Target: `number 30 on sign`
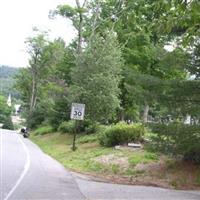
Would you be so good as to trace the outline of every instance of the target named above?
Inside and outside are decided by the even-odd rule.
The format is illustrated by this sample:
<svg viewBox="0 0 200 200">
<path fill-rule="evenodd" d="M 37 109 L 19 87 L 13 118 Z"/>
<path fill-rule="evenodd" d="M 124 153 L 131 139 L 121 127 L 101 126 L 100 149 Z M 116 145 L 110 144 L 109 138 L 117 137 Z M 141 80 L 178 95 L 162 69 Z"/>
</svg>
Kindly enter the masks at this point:
<svg viewBox="0 0 200 200">
<path fill-rule="evenodd" d="M 72 102 L 71 113 L 70 118 L 73 119 L 78 120 L 82 120 L 84 119 L 85 109 L 85 104 L 73 103 Z"/>
</svg>

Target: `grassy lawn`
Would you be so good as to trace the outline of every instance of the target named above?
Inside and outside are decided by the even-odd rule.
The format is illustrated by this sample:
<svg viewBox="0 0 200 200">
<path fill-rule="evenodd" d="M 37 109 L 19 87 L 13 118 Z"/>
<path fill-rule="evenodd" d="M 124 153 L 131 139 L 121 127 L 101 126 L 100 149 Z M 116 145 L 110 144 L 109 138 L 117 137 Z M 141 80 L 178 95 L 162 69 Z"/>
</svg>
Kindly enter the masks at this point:
<svg viewBox="0 0 200 200">
<path fill-rule="evenodd" d="M 43 150 L 43 151 L 59 161 L 66 167 L 75 170 L 83 172 L 91 172 L 108 174 L 112 174 L 131 175 L 135 173 L 134 168 L 137 164 L 142 163 L 149 163 L 158 160 L 158 156 L 156 154 L 140 150 L 131 151 L 127 149 L 121 150 L 116 150 L 113 148 L 108 148 L 100 146 L 94 139 L 89 136 L 89 141 L 93 142 L 88 142 L 88 136 L 82 136 L 77 139 L 77 146 L 78 148 L 74 153 L 71 149 L 72 139 L 73 139 L 72 135 L 66 134 L 54 133 L 52 134 L 31 136 L 31 140 L 40 146 Z"/>
<path fill-rule="evenodd" d="M 181 162 L 177 162 L 174 160 L 165 156 L 150 152 L 144 149 L 132 150 L 125 148 L 119 150 L 103 147 L 98 144 L 96 135 L 82 136 L 77 138 L 77 146 L 78 148 L 74 153 L 71 149 L 73 136 L 68 134 L 52 133 L 51 134 L 39 135 L 31 134 L 31 140 L 37 144 L 44 152 L 50 155 L 64 165 L 65 167 L 74 171 L 93 175 L 94 176 L 106 179 L 113 182 L 119 183 L 134 184 L 153 185 L 171 188 L 186 189 L 200 189 L 200 167 L 190 164 Z"/>
</svg>

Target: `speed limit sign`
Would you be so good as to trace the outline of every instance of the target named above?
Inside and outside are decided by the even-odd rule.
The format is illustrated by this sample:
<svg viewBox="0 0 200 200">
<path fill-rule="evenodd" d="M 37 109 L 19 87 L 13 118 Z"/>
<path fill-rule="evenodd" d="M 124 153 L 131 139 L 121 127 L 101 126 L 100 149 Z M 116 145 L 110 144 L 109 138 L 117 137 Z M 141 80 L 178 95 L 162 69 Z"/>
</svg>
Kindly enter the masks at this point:
<svg viewBox="0 0 200 200">
<path fill-rule="evenodd" d="M 72 102 L 71 113 L 70 118 L 73 119 L 78 120 L 82 120 L 84 119 L 85 109 L 85 104 L 73 103 Z"/>
</svg>

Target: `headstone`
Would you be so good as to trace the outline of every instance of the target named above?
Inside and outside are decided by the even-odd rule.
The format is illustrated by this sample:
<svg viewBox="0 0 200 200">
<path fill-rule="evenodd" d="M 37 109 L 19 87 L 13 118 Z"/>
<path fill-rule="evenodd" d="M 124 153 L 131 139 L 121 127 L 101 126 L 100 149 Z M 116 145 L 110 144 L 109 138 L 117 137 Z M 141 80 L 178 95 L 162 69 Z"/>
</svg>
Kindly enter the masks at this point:
<svg viewBox="0 0 200 200">
<path fill-rule="evenodd" d="M 141 144 L 132 143 L 128 143 L 128 147 L 139 148 L 143 147 L 142 146 Z"/>
</svg>

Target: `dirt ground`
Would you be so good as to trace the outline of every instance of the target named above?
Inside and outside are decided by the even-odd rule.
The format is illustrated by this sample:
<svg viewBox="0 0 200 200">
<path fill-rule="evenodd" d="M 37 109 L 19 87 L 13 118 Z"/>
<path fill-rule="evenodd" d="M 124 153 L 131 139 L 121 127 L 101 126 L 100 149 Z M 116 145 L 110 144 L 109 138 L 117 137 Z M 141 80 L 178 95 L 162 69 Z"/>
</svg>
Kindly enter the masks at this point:
<svg viewBox="0 0 200 200">
<path fill-rule="evenodd" d="M 163 158 L 157 162 L 146 164 L 139 164 L 134 167 L 135 173 L 136 174 L 124 176 L 116 174 L 114 175 L 106 174 L 100 173 L 102 174 L 94 173 L 85 173 L 90 179 L 98 181 L 108 182 L 121 184 L 140 185 L 150 186 L 154 186 L 173 189 L 196 190 L 200 190 L 200 166 L 192 163 L 191 162 L 177 161 L 171 159 L 166 160 L 163 156 Z M 123 168 L 128 166 L 128 161 L 124 158 L 117 158 L 113 155 L 108 155 L 95 159 L 103 164 L 115 164 L 119 165 Z"/>
</svg>

